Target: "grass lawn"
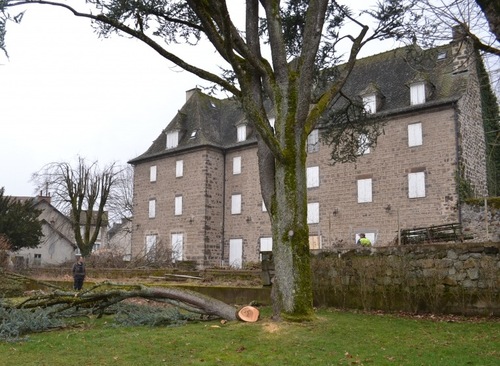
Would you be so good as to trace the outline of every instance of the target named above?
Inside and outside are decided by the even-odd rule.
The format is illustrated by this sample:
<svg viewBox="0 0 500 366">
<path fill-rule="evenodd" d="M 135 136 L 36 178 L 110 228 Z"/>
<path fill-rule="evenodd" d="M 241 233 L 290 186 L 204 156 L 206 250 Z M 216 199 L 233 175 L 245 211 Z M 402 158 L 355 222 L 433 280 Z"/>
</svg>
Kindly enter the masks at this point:
<svg viewBox="0 0 500 366">
<path fill-rule="evenodd" d="M 94 366 L 109 365 L 236 365 L 288 365 L 440 365 L 500 365 L 500 322 L 487 320 L 459 321 L 405 318 L 394 315 L 366 314 L 328 310 L 318 310 L 316 322 L 302 324 L 290 323 L 274 323 L 269 320 L 268 309 L 263 310 L 261 320 L 255 323 L 230 322 L 223 324 L 218 321 L 192 323 L 178 327 L 113 327 L 111 319 L 103 320 L 90 319 L 71 329 L 31 335 L 28 341 L 15 343 L 0 342 L 0 365 L 45 365 L 49 366 L 90 365 Z"/>
</svg>

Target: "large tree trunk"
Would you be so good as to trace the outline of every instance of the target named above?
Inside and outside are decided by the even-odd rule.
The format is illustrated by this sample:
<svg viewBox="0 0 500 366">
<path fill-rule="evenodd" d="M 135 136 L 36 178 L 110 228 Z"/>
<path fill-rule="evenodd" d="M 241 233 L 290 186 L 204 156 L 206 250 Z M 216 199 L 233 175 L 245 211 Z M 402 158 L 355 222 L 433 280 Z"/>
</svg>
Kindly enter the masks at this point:
<svg viewBox="0 0 500 366">
<path fill-rule="evenodd" d="M 284 160 L 276 160 L 274 180 L 275 186 L 275 198 L 271 216 L 273 232 L 273 240 L 276 244 L 273 248 L 275 263 L 275 274 L 273 294 L 273 301 L 278 303 L 284 316 L 290 319 L 301 320 L 311 319 L 313 315 L 312 282 L 311 276 L 309 242 L 309 230 L 307 222 L 307 210 L 306 165 L 305 139 L 302 131 L 298 132 L 291 123 L 285 131 L 288 154 Z M 275 313 L 279 308 L 275 306 Z"/>
<path fill-rule="evenodd" d="M 500 43 L 500 2 L 497 0 L 476 0 L 476 2 L 481 8 L 489 24 L 490 30 L 495 36 Z"/>
<path fill-rule="evenodd" d="M 1 272 L 0 281 L 4 277 L 20 281 L 33 281 L 45 287 L 56 288 L 52 292 L 37 293 L 14 307 L 21 308 L 28 308 L 49 307 L 57 305 L 65 305 L 64 307 L 56 306 L 54 312 L 75 308 L 87 308 L 94 313 L 103 313 L 105 309 L 112 305 L 131 298 L 142 298 L 154 301 L 168 303 L 191 312 L 227 320 L 234 320 L 238 319 L 236 308 L 219 300 L 197 292 L 173 287 L 165 287 L 159 288 L 136 285 L 101 283 L 88 290 L 77 293 L 65 290 L 41 281 L 15 274 Z"/>
</svg>

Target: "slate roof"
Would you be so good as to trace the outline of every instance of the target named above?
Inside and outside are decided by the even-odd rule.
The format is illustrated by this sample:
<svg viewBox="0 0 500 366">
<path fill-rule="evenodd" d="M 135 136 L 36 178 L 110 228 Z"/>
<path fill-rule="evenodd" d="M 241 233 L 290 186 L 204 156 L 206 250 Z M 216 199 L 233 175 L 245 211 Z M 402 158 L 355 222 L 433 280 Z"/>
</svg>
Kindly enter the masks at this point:
<svg viewBox="0 0 500 366">
<path fill-rule="evenodd" d="M 345 94 L 352 98 L 358 98 L 369 85 L 377 89 L 383 98 L 382 107 L 376 112 L 390 112 L 427 107 L 433 104 L 454 101 L 461 96 L 466 84 L 467 73 L 453 73 L 453 59 L 450 44 L 428 50 L 422 50 L 415 46 L 409 46 L 396 49 L 358 60 L 343 90 Z M 419 81 L 427 82 L 432 91 L 425 104 L 416 106 L 410 106 L 410 84 Z"/>
<path fill-rule="evenodd" d="M 237 137 L 236 126 L 240 123 L 245 121 L 245 117 L 239 105 L 234 99 L 230 98 L 221 100 L 207 95 L 203 93 L 199 90 L 195 89 L 190 97 L 168 125 L 153 142 L 153 143 L 147 151 L 139 156 L 129 161 L 129 163 L 134 164 L 144 160 L 152 159 L 163 155 L 195 148 L 195 147 L 206 146 L 222 149 L 229 148 L 232 146 L 242 145 L 255 142 L 255 137 L 250 134 L 245 142 L 237 143 L 236 139 Z M 179 130 L 179 139 L 177 148 L 166 149 L 166 133 L 174 130 Z"/>
<path fill-rule="evenodd" d="M 424 51 L 415 46 L 403 47 L 358 60 L 348 80 L 343 89 L 344 93 L 352 98 L 361 100 L 362 91 L 375 90 L 383 97 L 381 107 L 376 113 L 391 113 L 429 107 L 436 104 L 447 103 L 459 99 L 466 84 L 467 73 L 454 74 L 452 66 L 451 44 Z M 255 137 L 250 128 L 246 142 L 237 142 L 236 125 L 245 121 L 245 117 L 237 101 L 231 98 L 222 100 L 203 94 L 199 89 L 194 89 L 191 96 L 146 152 L 128 162 L 133 164 L 201 146 L 210 146 L 215 148 L 224 149 L 255 143 Z M 409 85 L 416 81 L 426 81 L 432 88 L 432 92 L 424 105 L 411 106 Z M 176 148 L 166 149 L 166 132 L 179 129 L 179 142 Z M 444 54 L 444 58 L 437 57 Z"/>
</svg>

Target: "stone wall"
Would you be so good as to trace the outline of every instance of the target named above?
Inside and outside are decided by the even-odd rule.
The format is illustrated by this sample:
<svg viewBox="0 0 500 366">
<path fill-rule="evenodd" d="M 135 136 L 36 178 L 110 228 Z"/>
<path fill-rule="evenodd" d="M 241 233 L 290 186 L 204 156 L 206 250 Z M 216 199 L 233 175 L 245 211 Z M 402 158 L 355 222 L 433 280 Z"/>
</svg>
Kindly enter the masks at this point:
<svg viewBox="0 0 500 366">
<path fill-rule="evenodd" d="M 477 199 L 469 200 L 461 206 L 461 214 L 463 233 L 468 242 L 487 242 L 491 241 L 496 242 L 500 242 L 500 211 L 498 208 L 498 198 L 487 198 L 485 206 L 485 199 Z"/>
<path fill-rule="evenodd" d="M 315 305 L 351 308 L 380 309 L 387 311 L 398 311 L 492 315 L 500 315 L 500 243 L 464 243 L 460 244 L 419 245 L 350 250 L 346 252 L 334 251 L 319 253 L 313 258 L 314 288 Z"/>
</svg>

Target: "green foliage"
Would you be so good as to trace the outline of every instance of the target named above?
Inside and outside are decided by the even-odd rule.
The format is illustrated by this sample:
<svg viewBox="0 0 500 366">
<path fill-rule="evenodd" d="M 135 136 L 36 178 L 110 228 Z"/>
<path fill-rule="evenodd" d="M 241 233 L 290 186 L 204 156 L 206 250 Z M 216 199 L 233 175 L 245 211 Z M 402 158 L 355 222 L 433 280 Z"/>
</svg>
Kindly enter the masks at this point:
<svg viewBox="0 0 500 366">
<path fill-rule="evenodd" d="M 70 309 L 62 311 L 54 311 L 54 309 L 48 308 L 22 309 L 9 308 L 0 306 L 0 341 L 18 341 L 27 339 L 26 335 L 37 332 L 43 332 L 55 328 L 65 327 L 66 323 L 65 319 L 80 317 L 85 314 L 75 309 Z M 107 309 L 107 314 L 114 314 L 112 325 L 117 326 L 179 326 L 184 325 L 189 321 L 200 319 L 199 317 L 192 314 L 181 313 L 178 309 L 172 306 L 165 307 L 119 303 Z"/>
<path fill-rule="evenodd" d="M 113 309 L 116 313 L 114 320 L 116 324 L 123 326 L 178 326 L 186 324 L 187 321 L 195 319 L 192 315 L 182 314 L 177 308 L 172 306 L 166 307 L 157 307 L 140 305 L 119 303 Z"/>
<path fill-rule="evenodd" d="M 0 188 L 0 233 L 6 237 L 11 250 L 16 251 L 25 248 L 33 248 L 38 246 L 43 235 L 41 222 L 38 220 L 41 210 L 36 209 L 33 199 L 22 201 L 4 195 L 4 188 Z"/>
<path fill-rule="evenodd" d="M 381 118 L 366 113 L 362 104 L 355 101 L 344 98 L 342 107 L 334 109 L 323 118 L 321 126 L 323 127 L 321 138 L 323 142 L 329 146 L 331 150 L 331 164 L 351 162 L 355 162 L 362 152 L 376 145 L 378 137 L 382 134 L 384 123 Z"/>
<path fill-rule="evenodd" d="M 488 197 L 487 200 L 487 204 L 489 208 L 500 209 L 500 197 L 496 196 L 498 197 Z M 466 205 L 467 204 L 472 205 L 480 207 L 484 207 L 484 198 L 470 198 L 465 200 Z"/>
<path fill-rule="evenodd" d="M 462 201 L 472 198 L 475 196 L 474 189 L 473 185 L 465 178 L 463 173 L 465 169 L 460 169 L 460 171 L 456 171 L 456 175 L 455 176 L 458 192 L 459 199 Z"/>
<path fill-rule="evenodd" d="M 17 309 L 7 309 L 0 306 L 0 317 L 1 321 L 0 326 L 0 340 L 7 341 L 17 341 L 27 339 L 22 337 L 30 333 L 45 331 L 49 329 L 62 326 L 63 322 L 59 319 L 49 316 L 49 310 L 40 308 L 35 310 Z"/>
<path fill-rule="evenodd" d="M 484 66 L 483 62 L 477 62 L 478 73 L 480 81 L 480 86 L 482 113 L 485 136 L 486 141 L 487 173 L 489 196 L 495 196 L 500 195 L 500 112 L 497 99 L 492 90 L 489 76 Z"/>
</svg>

